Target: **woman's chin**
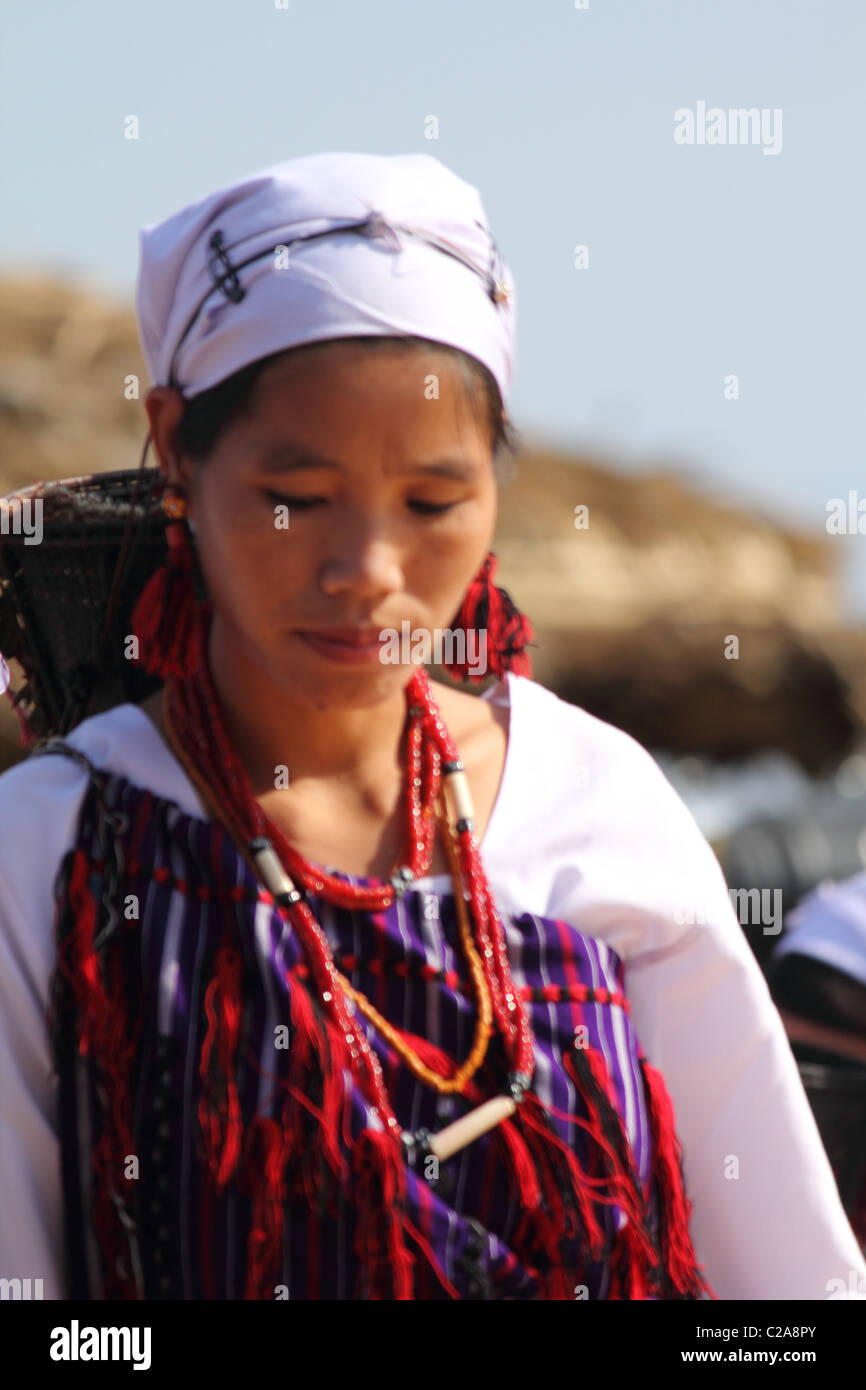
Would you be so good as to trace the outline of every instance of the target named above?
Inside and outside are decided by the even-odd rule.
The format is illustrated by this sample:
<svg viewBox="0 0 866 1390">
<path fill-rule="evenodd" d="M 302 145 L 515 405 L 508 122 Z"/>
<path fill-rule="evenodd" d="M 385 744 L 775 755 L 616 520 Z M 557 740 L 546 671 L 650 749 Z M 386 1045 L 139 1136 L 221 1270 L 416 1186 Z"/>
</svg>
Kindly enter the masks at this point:
<svg viewBox="0 0 866 1390">
<path fill-rule="evenodd" d="M 313 650 L 304 642 L 292 643 L 294 649 L 291 661 L 280 663 L 280 669 L 275 669 L 275 682 L 291 698 L 321 705 L 352 707 L 379 704 L 401 692 L 418 668 L 415 664 L 402 664 L 380 661 L 332 661 Z"/>
</svg>

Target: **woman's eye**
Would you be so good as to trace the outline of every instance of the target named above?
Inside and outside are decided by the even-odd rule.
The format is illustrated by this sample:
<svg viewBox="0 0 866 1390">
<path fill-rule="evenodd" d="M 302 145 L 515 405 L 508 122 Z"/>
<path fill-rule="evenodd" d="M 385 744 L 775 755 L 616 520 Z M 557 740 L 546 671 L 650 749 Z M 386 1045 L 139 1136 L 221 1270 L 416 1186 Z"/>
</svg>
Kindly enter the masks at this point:
<svg viewBox="0 0 866 1390">
<path fill-rule="evenodd" d="M 306 510 L 328 500 L 320 497 L 291 497 L 279 494 L 270 490 L 266 490 L 266 496 L 274 503 L 287 506 L 296 510 Z"/>
<path fill-rule="evenodd" d="M 432 515 L 445 513 L 457 505 L 456 501 L 442 504 L 436 504 L 425 501 L 417 500 L 410 500 L 409 505 L 422 514 Z"/>
<path fill-rule="evenodd" d="M 308 510 L 327 503 L 328 498 L 313 496 L 292 497 L 280 494 L 267 488 L 265 494 L 271 502 L 289 507 L 298 511 Z M 439 504 L 419 499 L 409 499 L 408 506 L 422 515 L 437 515 L 445 513 L 457 505 L 457 501 Z"/>
</svg>

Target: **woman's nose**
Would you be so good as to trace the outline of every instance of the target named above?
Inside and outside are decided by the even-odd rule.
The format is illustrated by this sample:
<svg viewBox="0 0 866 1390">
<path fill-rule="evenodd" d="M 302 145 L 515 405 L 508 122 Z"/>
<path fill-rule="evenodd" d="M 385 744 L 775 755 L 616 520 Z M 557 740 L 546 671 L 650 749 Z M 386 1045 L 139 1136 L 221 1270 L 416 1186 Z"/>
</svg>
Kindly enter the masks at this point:
<svg viewBox="0 0 866 1390">
<path fill-rule="evenodd" d="M 343 527 L 333 537 L 319 571 L 319 581 L 322 592 L 330 596 L 352 592 L 367 599 L 401 591 L 404 581 L 400 552 L 394 540 L 388 537 L 379 523 L 359 521 Z"/>
</svg>

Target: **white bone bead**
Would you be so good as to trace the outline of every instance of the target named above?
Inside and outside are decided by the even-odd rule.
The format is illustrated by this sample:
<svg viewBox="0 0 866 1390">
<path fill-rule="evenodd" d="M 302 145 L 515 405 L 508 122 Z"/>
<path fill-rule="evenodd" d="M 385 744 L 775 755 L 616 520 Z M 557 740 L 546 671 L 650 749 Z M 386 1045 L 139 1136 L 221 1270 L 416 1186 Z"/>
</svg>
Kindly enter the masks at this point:
<svg viewBox="0 0 866 1390">
<path fill-rule="evenodd" d="M 465 818 L 474 819 L 474 809 L 468 782 L 465 772 L 461 770 L 447 775 L 443 779 L 444 787 L 451 797 L 456 820 Z"/>
<path fill-rule="evenodd" d="M 434 1135 L 429 1140 L 430 1151 L 439 1161 L 444 1161 L 513 1114 L 517 1107 L 514 1100 L 507 1096 L 498 1096 L 487 1101 Z"/>
<path fill-rule="evenodd" d="M 269 891 L 275 896 L 295 890 L 295 884 L 288 875 L 272 846 L 268 846 L 256 852 L 254 856 L 255 862 L 263 880 Z"/>
</svg>

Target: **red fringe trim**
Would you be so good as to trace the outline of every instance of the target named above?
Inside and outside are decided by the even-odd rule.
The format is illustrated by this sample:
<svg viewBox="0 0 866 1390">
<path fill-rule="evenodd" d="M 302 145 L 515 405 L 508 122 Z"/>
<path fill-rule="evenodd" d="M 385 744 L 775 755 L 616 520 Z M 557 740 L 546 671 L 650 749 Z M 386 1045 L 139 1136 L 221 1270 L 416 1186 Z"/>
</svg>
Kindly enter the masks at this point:
<svg viewBox="0 0 866 1390">
<path fill-rule="evenodd" d="M 208 1025 L 201 1052 L 199 1071 L 203 1086 L 198 1109 L 206 1162 L 218 1189 L 223 1189 L 234 1172 L 241 1152 L 242 1121 L 236 1074 L 237 1053 L 242 1015 L 242 964 L 240 953 L 233 947 L 223 946 L 216 952 L 214 976 L 206 989 L 204 1004 Z"/>
<path fill-rule="evenodd" d="M 626 1300 L 632 1301 L 645 1300 L 651 1296 L 651 1287 L 646 1275 L 646 1262 L 644 1258 L 643 1243 L 632 1220 L 627 1218 L 624 1224 L 617 1233 L 610 1259 L 611 1279 L 607 1296 L 611 1301 Z"/>
<path fill-rule="evenodd" d="M 676 1135 L 674 1111 L 662 1074 L 641 1057 L 640 1063 L 646 1089 L 653 1142 L 653 1176 L 659 1198 L 661 1223 L 660 1233 L 665 1268 L 673 1286 L 682 1297 L 700 1297 L 705 1291 L 713 1300 L 717 1297 L 703 1277 L 701 1268 L 697 1266 L 689 1231 L 689 1224 L 692 1206 L 685 1193 L 682 1169 L 682 1150 Z"/>
<path fill-rule="evenodd" d="M 412 1300 L 414 1258 L 405 1246 L 400 1211 L 405 1195 L 405 1166 L 400 1142 L 381 1130 L 366 1129 L 358 1136 L 353 1149 L 353 1167 L 358 1218 L 355 1235 L 354 1250 L 369 1281 L 365 1294 L 368 1299 Z"/>
<path fill-rule="evenodd" d="M 450 1296 L 459 1297 L 427 1243 L 405 1216 L 406 1173 L 400 1141 L 384 1130 L 364 1129 L 352 1145 L 349 1165 L 344 1154 L 347 1046 L 293 971 L 290 999 L 292 1034 L 287 1080 L 277 1079 L 286 1096 L 280 1121 L 258 1116 L 249 1124 L 245 1141 L 236 1074 L 242 1024 L 242 957 L 235 948 L 220 946 L 204 1002 L 208 1024 L 198 1068 L 204 1086 L 198 1112 L 207 1164 L 218 1190 L 235 1177 L 252 1201 L 245 1299 L 271 1298 L 280 1261 L 288 1186 L 310 1204 L 331 1203 L 338 1186 L 350 1187 L 357 1215 L 354 1245 L 366 1298 L 412 1300 L 415 1257 L 407 1247 L 406 1236 L 413 1240 Z M 492 1133 L 519 1193 L 522 1216 L 511 1247 L 536 1273 L 545 1299 L 571 1299 L 580 1268 L 563 1257 L 563 1241 L 575 1241 L 582 1259 L 600 1260 L 610 1246 L 611 1298 L 685 1297 L 715 1296 L 697 1266 L 689 1232 L 691 1205 L 685 1194 L 673 1109 L 661 1074 L 641 1057 L 653 1143 L 652 1177 L 643 1193 L 604 1059 L 595 1049 L 570 1049 L 563 1063 L 586 1103 L 588 1119 L 564 1115 L 529 1092 L 515 1114 Z M 111 950 L 108 988 L 94 944 L 99 912 L 89 886 L 90 865 L 79 849 L 70 860 L 67 899 L 75 924 L 58 942 L 58 967 L 73 989 L 79 1017 L 79 1052 L 99 1064 L 104 1080 L 106 1116 L 93 1157 L 96 1185 L 95 1228 L 105 1258 L 108 1297 L 135 1297 L 131 1273 L 116 1262 L 126 1260 L 126 1241 L 109 1192 L 122 1190 L 123 1157 L 133 1151 L 128 1073 L 138 1039 L 129 1039 L 121 953 Z M 573 1147 L 554 1130 L 551 1115 L 584 1127 L 590 1136 L 589 1169 L 584 1173 Z M 455 1062 L 423 1037 L 405 1035 L 425 1063 L 444 1077 L 454 1075 Z M 627 1218 L 611 1242 L 598 1218 L 598 1205 L 615 1205 Z M 659 1250 L 650 1230 L 648 1199 L 654 1184 L 660 1206 Z M 475 1082 L 463 1091 L 469 1102 L 479 1103 L 485 1095 Z"/>
<path fill-rule="evenodd" d="M 308 1205 L 322 1204 L 333 1206 L 331 1190 L 322 1184 L 326 1169 L 345 1185 L 349 1170 L 338 1141 L 339 1118 L 345 1102 L 343 1067 L 348 1065 L 344 1041 L 318 1021 L 309 995 L 295 976 L 290 994 L 291 1030 L 288 1078 L 274 1078 L 286 1097 L 280 1122 L 257 1116 L 248 1127 L 244 1159 L 237 1181 L 253 1200 L 247 1251 L 246 1299 L 271 1299 L 281 1261 L 286 1202 L 291 1178 L 293 1195 L 300 1195 Z M 321 1082 L 322 1102 L 319 1106 L 312 1101 L 317 1076 Z"/>
<path fill-rule="evenodd" d="M 288 1137 L 287 1153 L 296 1160 L 295 1189 L 310 1203 L 325 1203 L 332 1209 L 337 1184 L 345 1185 L 350 1168 L 340 1145 L 341 1116 L 345 1105 L 344 1070 L 349 1070 L 349 1058 L 345 1040 L 324 1015 L 317 1017 L 310 995 L 296 976 L 292 980 L 290 1003 L 293 1032 L 291 1042 L 289 1076 L 283 1086 L 287 1096 L 283 1114 L 284 1129 Z M 321 1103 L 314 1103 L 312 1097 L 319 1086 L 321 1090 Z M 328 1173 L 335 1181 L 326 1187 L 322 1184 Z"/>
<path fill-rule="evenodd" d="M 286 1140 L 281 1127 L 270 1118 L 256 1117 L 248 1128 L 247 1153 L 244 1165 L 245 1185 L 252 1199 L 251 1225 L 248 1238 L 245 1300 L 261 1300 L 273 1298 L 273 1281 L 281 1261 L 284 1224 Z"/>
<path fill-rule="evenodd" d="M 93 1059 L 100 1071 L 103 1095 L 103 1122 L 92 1156 L 94 1179 L 94 1226 L 103 1255 L 106 1298 L 135 1298 L 137 1293 L 128 1260 L 128 1240 L 118 1220 L 110 1192 L 130 1192 L 124 1172 L 125 1157 L 136 1152 L 131 1123 L 129 1072 L 140 1034 L 140 1022 L 130 1030 L 125 1004 L 122 962 L 116 951 L 111 953 L 110 988 L 106 988 L 94 942 L 98 918 L 97 904 L 89 889 L 90 867 L 84 852 L 75 849 L 72 854 L 67 885 L 67 904 L 75 925 L 58 941 L 57 968 L 71 986 L 78 1012 L 78 1049 L 80 1056 Z"/>
<path fill-rule="evenodd" d="M 643 1288 L 658 1277 L 659 1256 L 648 1226 L 649 1214 L 637 1171 L 634 1166 L 631 1145 L 616 1103 L 613 1084 L 602 1055 L 595 1048 L 571 1049 L 563 1058 L 565 1069 L 575 1082 L 587 1105 L 593 1134 L 596 1140 L 599 1165 L 606 1170 L 608 1193 L 601 1201 L 615 1206 L 626 1215 L 626 1225 L 614 1238 L 614 1256 L 618 1245 L 624 1243 L 622 1256 L 630 1288 Z M 616 1260 L 613 1273 L 615 1286 Z"/>
</svg>

